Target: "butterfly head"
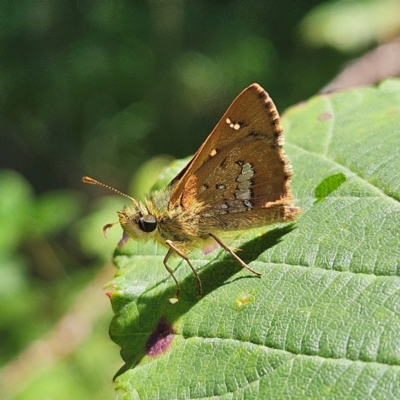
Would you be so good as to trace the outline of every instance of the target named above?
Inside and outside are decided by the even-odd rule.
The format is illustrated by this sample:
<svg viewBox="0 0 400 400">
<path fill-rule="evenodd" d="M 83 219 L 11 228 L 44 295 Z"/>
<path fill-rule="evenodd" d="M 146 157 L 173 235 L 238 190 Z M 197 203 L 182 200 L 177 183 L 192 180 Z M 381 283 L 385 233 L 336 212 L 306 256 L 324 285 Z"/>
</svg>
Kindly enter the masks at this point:
<svg viewBox="0 0 400 400">
<path fill-rule="evenodd" d="M 133 200 L 133 204 L 125 208 L 121 211 L 117 212 L 119 218 L 119 222 L 126 235 L 127 235 L 131 238 L 138 240 L 147 240 L 154 237 L 157 232 L 157 220 L 155 216 L 150 213 L 145 205 L 140 202 Z"/>
<path fill-rule="evenodd" d="M 92 178 L 85 176 L 83 178 L 83 182 L 104 187 L 132 200 L 132 205 L 126 207 L 121 211 L 117 212 L 119 219 L 119 223 L 124 231 L 124 235 L 137 240 L 147 240 L 154 237 L 157 232 L 157 225 L 158 225 L 156 217 L 150 213 L 146 205 L 127 195 L 114 188 Z M 118 222 L 106 224 L 103 228 L 103 233 L 106 238 L 108 230 Z"/>
</svg>

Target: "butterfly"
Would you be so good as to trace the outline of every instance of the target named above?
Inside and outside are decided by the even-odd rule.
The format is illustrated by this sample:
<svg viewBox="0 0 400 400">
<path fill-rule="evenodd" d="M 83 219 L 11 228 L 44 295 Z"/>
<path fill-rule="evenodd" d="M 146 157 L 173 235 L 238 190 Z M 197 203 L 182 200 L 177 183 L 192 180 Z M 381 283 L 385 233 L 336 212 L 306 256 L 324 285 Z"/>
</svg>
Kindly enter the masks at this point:
<svg viewBox="0 0 400 400">
<path fill-rule="evenodd" d="M 202 283 L 198 274 L 189 259 L 190 252 L 193 248 L 219 245 L 238 261 L 240 265 L 256 275 L 262 275 L 244 262 L 220 237 L 226 232 L 242 230 L 259 227 L 279 222 L 292 221 L 301 213 L 301 209 L 293 204 L 293 198 L 290 186 L 292 175 L 292 167 L 289 159 L 282 148 L 284 141 L 283 133 L 278 112 L 271 98 L 261 86 L 255 83 L 243 90 L 232 103 L 216 126 L 186 166 L 163 190 L 154 192 L 146 201 L 141 202 L 90 177 L 84 177 L 83 182 L 104 186 L 130 199 L 133 203 L 117 213 L 120 221 L 104 225 L 103 231 L 105 235 L 109 228 L 119 222 L 124 232 L 124 236 L 138 240 L 155 240 L 168 248 L 163 264 L 174 280 L 177 288 L 175 299 L 179 298 L 181 287 L 168 263 L 171 255 L 178 255 L 186 261 L 197 279 L 200 297 L 203 291 Z"/>
</svg>

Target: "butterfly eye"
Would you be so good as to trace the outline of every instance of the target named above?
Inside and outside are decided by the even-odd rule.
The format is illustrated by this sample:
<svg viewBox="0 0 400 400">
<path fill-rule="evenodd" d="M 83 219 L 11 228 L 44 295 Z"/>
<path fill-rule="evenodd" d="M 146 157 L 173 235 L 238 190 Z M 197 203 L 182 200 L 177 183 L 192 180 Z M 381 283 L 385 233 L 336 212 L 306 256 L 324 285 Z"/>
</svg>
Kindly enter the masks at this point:
<svg viewBox="0 0 400 400">
<path fill-rule="evenodd" d="M 149 214 L 140 218 L 138 222 L 138 225 L 141 230 L 145 232 L 151 232 L 155 230 L 157 226 L 157 221 L 155 217 L 153 215 Z"/>
</svg>

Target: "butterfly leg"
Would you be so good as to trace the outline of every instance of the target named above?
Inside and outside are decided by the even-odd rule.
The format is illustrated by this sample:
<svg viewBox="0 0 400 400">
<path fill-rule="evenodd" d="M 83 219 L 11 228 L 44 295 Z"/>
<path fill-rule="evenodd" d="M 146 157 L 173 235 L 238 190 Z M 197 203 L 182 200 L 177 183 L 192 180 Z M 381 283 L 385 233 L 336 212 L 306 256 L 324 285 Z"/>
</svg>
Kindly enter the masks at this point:
<svg viewBox="0 0 400 400">
<path fill-rule="evenodd" d="M 199 291 L 199 292 L 198 296 L 201 297 L 203 291 L 202 287 L 202 283 L 198 274 L 193 266 L 187 256 L 183 253 L 174 245 L 172 241 L 166 239 L 166 243 L 169 247 L 169 251 L 164 259 L 164 265 L 175 281 L 178 290 L 177 291 L 176 298 L 178 298 L 181 290 L 180 286 L 175 276 L 174 275 L 172 270 L 168 267 L 167 262 L 172 253 L 175 252 L 188 263 L 194 274 L 198 283 Z"/>
<path fill-rule="evenodd" d="M 263 275 L 260 272 L 256 271 L 251 268 L 228 246 L 218 238 L 214 235 L 210 233 L 209 236 L 211 236 L 217 243 L 234 257 L 241 265 L 243 267 L 247 269 L 251 272 L 260 277 Z"/>
<path fill-rule="evenodd" d="M 174 280 L 176 284 L 177 288 L 177 292 L 175 297 L 176 297 L 178 300 L 181 289 L 180 285 L 174 274 L 172 270 L 167 264 L 167 262 L 170 257 L 173 253 L 174 250 L 170 247 L 163 261 L 165 267 Z"/>
</svg>

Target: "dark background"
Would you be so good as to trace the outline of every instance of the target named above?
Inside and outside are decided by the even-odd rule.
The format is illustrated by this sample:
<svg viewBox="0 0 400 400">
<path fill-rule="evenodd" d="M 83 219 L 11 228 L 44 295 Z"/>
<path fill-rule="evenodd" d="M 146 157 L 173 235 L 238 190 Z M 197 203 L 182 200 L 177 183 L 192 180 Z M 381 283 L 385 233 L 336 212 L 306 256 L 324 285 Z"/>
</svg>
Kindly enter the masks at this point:
<svg viewBox="0 0 400 400">
<path fill-rule="evenodd" d="M 111 183 L 127 182 L 139 165 L 150 157 L 161 153 L 183 157 L 193 153 L 219 118 L 232 99 L 245 87 L 257 81 L 270 93 L 281 110 L 314 94 L 337 72 L 346 57 L 334 50 L 315 50 L 305 45 L 300 35 L 299 24 L 307 12 L 321 1 L 232 1 L 156 2 L 104 1 L 57 2 L 43 1 L 2 2 L 0 10 L 2 15 L 1 82 L 1 167 L 15 169 L 30 181 L 37 194 L 50 189 L 67 188 L 82 189 L 79 178 L 83 173 L 92 173 Z"/>
</svg>

